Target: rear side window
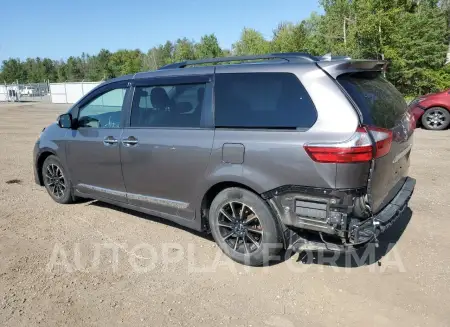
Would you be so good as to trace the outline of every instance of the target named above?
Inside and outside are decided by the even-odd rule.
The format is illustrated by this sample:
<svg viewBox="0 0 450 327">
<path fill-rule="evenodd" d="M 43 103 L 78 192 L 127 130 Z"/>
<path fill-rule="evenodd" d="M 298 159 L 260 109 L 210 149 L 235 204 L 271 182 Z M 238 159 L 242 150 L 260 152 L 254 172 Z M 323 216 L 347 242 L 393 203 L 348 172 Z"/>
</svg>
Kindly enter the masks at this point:
<svg viewBox="0 0 450 327">
<path fill-rule="evenodd" d="M 132 106 L 130 124 L 131 127 L 156 127 L 179 128 L 199 128 L 201 124 L 203 106 L 206 83 L 199 84 L 187 84 L 159 86 L 139 86 L 135 88 Z"/>
<path fill-rule="evenodd" d="M 337 78 L 338 81 L 344 88 L 359 108 L 363 116 L 363 120 L 365 124 L 386 128 L 393 128 L 403 116 L 407 109 L 407 105 L 401 93 L 390 83 L 377 72 L 365 72 L 363 73 L 355 73 L 342 75 Z"/>
<path fill-rule="evenodd" d="M 227 73 L 216 75 L 215 84 L 215 127 L 246 128 L 261 128 L 300 129 L 311 128 L 317 119 L 317 113 L 313 103 L 307 92 L 296 76 L 290 73 Z"/>
</svg>

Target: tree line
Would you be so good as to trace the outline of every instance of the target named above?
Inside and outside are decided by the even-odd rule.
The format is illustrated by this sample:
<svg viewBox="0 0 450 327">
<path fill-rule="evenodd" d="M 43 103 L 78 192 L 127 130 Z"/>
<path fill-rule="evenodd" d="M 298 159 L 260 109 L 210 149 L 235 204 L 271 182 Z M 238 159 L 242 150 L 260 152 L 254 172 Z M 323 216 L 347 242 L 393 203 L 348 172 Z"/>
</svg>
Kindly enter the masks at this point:
<svg viewBox="0 0 450 327">
<path fill-rule="evenodd" d="M 221 48 L 215 34 L 204 35 L 198 42 L 185 38 L 167 42 L 149 49 L 146 53 L 139 50 L 121 50 L 113 52 L 104 49 L 94 56 L 84 53 L 80 56 L 72 56 L 65 60 L 54 60 L 47 58 L 29 58 L 24 61 L 14 58 L 3 61 L 0 71 L 0 81 L 7 83 L 16 82 L 41 82 L 45 80 L 52 82 L 75 81 L 97 81 L 136 72 L 156 69 L 164 65 L 178 61 L 235 55 L 265 54 L 272 52 L 306 52 L 316 55 L 331 53 L 335 55 L 347 55 L 353 58 L 382 59 L 389 61 L 387 77 L 404 95 L 419 95 L 444 89 L 450 87 L 450 65 L 445 65 L 447 53 L 449 49 L 450 25 L 450 0 L 319 0 L 325 14 L 312 13 L 309 18 L 299 22 L 282 22 L 274 29 L 271 39 L 267 39 L 259 32 L 251 28 L 244 28 L 239 38 L 229 50 Z"/>
</svg>

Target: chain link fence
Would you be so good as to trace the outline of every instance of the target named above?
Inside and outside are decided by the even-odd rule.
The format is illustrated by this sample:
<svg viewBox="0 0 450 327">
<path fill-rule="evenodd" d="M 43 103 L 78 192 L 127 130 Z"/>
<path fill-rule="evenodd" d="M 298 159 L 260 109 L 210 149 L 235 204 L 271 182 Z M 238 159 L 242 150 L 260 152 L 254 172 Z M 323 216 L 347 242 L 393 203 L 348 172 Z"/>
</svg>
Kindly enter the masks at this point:
<svg viewBox="0 0 450 327">
<path fill-rule="evenodd" d="M 50 102 L 50 92 L 49 83 L 45 82 L 41 83 L 30 83 L 22 84 L 17 82 L 10 84 L 0 84 L 0 101 L 11 102 L 39 102 L 43 101 Z"/>
</svg>

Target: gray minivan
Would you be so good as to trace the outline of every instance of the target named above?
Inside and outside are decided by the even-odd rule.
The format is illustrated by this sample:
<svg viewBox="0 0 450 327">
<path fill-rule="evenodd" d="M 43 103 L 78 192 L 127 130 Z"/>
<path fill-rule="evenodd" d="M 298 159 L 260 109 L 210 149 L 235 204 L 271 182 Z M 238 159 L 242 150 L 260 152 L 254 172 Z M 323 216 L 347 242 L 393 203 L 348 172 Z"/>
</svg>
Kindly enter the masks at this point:
<svg viewBox="0 0 450 327">
<path fill-rule="evenodd" d="M 163 67 L 156 71 L 124 76 L 104 82 L 75 104 L 53 124 L 45 128 L 35 146 L 33 157 L 36 183 L 44 186 L 55 201 L 66 204 L 75 201 L 77 197 L 95 199 L 165 218 L 192 229 L 211 233 L 220 248 L 235 261 L 251 265 L 261 265 L 284 249 L 322 249 L 342 251 L 377 241 L 378 234 L 390 226 L 406 207 L 414 189 L 415 180 L 407 176 L 415 123 L 401 94 L 381 75 L 386 62 L 345 58 L 317 57 L 302 53 L 282 53 L 257 56 L 233 57 L 181 62 Z"/>
</svg>

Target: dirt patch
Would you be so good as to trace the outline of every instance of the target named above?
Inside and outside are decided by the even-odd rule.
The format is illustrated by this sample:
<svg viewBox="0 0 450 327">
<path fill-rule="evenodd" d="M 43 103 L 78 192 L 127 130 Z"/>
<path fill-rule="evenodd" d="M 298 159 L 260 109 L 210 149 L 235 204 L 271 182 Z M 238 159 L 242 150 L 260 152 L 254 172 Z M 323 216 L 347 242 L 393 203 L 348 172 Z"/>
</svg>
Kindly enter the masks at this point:
<svg viewBox="0 0 450 327">
<path fill-rule="evenodd" d="M 18 179 L 10 179 L 12 180 L 8 180 L 7 179 L 6 184 L 22 184 L 22 180 Z"/>
</svg>

